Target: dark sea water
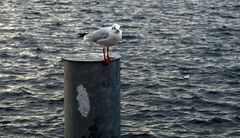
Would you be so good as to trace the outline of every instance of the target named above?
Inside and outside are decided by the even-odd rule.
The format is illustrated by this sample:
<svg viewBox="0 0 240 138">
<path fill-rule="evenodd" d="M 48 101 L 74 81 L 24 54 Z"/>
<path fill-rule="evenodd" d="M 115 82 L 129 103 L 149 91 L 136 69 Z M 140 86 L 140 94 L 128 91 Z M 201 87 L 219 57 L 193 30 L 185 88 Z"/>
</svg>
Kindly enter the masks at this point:
<svg viewBox="0 0 240 138">
<path fill-rule="evenodd" d="M 116 23 L 120 24 L 123 32 L 123 38 L 122 42 L 110 50 L 121 55 L 121 78 L 122 82 L 121 95 L 121 126 L 123 138 L 203 138 L 208 137 L 215 138 L 240 137 L 240 0 L 141 0 L 133 1 L 127 0 L 117 1 L 69 0 L 1 0 L 0 5 L 0 138 L 20 138 L 24 137 L 41 138 L 55 138 L 64 136 L 64 118 L 63 105 L 64 101 L 63 86 L 63 66 L 62 57 L 67 54 L 78 54 L 86 52 L 101 52 L 101 47 L 91 47 L 78 38 L 76 33 L 90 31 Z"/>
</svg>

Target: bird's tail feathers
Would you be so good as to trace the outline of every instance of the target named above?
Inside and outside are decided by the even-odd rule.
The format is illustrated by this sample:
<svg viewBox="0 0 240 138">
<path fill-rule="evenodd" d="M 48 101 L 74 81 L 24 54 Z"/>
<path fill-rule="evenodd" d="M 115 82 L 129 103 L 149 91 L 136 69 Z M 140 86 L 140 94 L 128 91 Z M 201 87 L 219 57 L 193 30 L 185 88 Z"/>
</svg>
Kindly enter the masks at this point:
<svg viewBox="0 0 240 138">
<path fill-rule="evenodd" d="M 79 33 L 76 35 L 80 38 L 82 38 L 89 33 L 85 32 L 83 33 Z"/>
</svg>

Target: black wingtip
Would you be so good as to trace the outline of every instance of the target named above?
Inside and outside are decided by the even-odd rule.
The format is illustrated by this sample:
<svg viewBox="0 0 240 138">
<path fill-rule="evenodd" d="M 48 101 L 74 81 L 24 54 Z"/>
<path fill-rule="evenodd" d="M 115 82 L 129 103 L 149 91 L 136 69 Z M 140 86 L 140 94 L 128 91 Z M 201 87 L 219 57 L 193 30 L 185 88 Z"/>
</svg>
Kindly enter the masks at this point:
<svg viewBox="0 0 240 138">
<path fill-rule="evenodd" d="M 77 36 L 81 38 L 88 34 L 89 33 L 84 32 L 86 33 L 78 33 Z"/>
</svg>

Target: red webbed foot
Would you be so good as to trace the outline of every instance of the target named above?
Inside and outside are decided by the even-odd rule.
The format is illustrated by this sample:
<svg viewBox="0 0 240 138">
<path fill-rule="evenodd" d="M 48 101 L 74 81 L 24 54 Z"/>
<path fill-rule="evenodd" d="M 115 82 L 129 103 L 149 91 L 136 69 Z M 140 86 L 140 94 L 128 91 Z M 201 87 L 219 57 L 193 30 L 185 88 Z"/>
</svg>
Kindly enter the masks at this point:
<svg viewBox="0 0 240 138">
<path fill-rule="evenodd" d="M 111 63 L 112 59 L 113 58 L 107 57 L 105 59 L 104 57 L 104 62 L 108 64 Z"/>
</svg>

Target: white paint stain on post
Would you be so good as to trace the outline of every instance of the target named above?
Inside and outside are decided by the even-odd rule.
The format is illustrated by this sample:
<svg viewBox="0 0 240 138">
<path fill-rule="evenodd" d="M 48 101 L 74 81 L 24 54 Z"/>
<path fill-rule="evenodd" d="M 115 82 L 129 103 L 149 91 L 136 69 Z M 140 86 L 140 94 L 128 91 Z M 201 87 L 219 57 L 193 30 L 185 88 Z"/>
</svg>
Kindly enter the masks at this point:
<svg viewBox="0 0 240 138">
<path fill-rule="evenodd" d="M 90 110 L 90 102 L 88 94 L 85 87 L 84 86 L 80 84 L 80 85 L 77 86 L 77 90 L 78 94 L 76 98 L 78 102 L 79 106 L 78 110 L 79 110 L 82 116 L 87 117 Z"/>
</svg>

